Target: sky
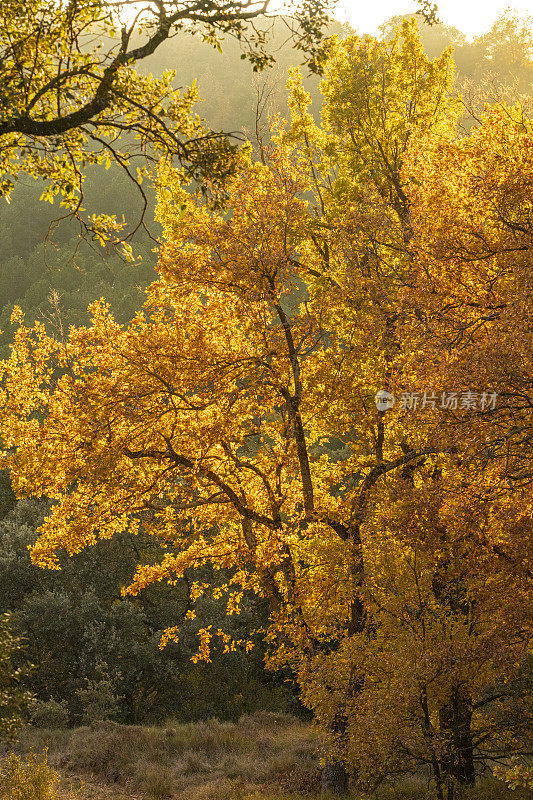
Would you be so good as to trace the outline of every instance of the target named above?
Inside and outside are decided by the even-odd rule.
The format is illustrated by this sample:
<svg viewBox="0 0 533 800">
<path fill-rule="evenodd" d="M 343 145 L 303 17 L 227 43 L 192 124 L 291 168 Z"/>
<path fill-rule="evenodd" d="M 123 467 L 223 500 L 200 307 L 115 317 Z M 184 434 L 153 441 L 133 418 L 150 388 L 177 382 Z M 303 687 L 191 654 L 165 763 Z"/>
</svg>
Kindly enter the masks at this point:
<svg viewBox="0 0 533 800">
<path fill-rule="evenodd" d="M 447 25 L 456 27 L 471 39 L 490 30 L 494 21 L 510 6 L 523 14 L 533 16 L 533 0 L 436 0 L 440 21 Z M 348 22 L 359 33 L 377 34 L 380 25 L 394 15 L 416 12 L 420 7 L 416 0 L 338 0 L 332 15 L 337 19 Z M 291 0 L 270 0 L 270 12 L 290 8 Z M 130 9 L 127 18 L 132 18 L 139 7 Z"/>
<path fill-rule="evenodd" d="M 488 31 L 497 17 L 510 5 L 520 12 L 533 15 L 533 0 L 515 0 L 511 2 L 504 0 L 437 0 L 440 20 L 445 24 L 455 26 L 470 38 Z M 347 21 L 360 33 L 376 34 L 380 24 L 396 14 L 415 12 L 419 7 L 415 0 L 339 0 L 334 17 Z"/>
</svg>

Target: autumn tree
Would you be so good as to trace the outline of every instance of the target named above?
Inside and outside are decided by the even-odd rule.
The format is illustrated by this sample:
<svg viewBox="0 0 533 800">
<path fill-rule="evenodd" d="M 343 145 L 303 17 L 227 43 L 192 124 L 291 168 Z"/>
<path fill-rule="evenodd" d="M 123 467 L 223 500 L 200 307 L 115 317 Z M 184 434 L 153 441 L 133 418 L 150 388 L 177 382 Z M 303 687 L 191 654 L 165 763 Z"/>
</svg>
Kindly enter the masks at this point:
<svg viewBox="0 0 533 800">
<path fill-rule="evenodd" d="M 441 459 L 423 457 L 390 479 L 381 503 L 367 510 L 366 530 L 381 531 L 381 556 L 374 562 L 370 542 L 363 544 L 368 627 L 366 648 L 359 639 L 360 652 L 351 656 L 366 677 L 362 687 L 347 677 L 348 709 L 341 716 L 351 764 L 360 764 L 359 779 L 372 782 L 397 768 L 424 763 L 432 767 L 438 796 L 451 796 L 476 778 L 476 762 L 514 748 L 526 748 L 527 702 L 516 715 L 509 711 L 527 685 L 527 646 L 531 621 L 527 588 L 531 559 L 530 477 L 531 371 L 529 229 L 530 124 L 519 109 L 494 108 L 470 137 L 459 141 L 453 127 L 457 107 L 447 99 L 435 71 L 417 61 L 417 45 L 403 30 L 409 57 L 393 83 L 393 60 L 371 41 L 346 57 L 349 41 L 332 53 L 323 88 L 326 99 L 324 131 L 317 131 L 306 111 L 306 98 L 298 85 L 293 92 L 293 138 L 314 176 L 328 176 L 317 182 L 321 229 L 325 210 L 332 236 L 317 236 L 326 266 L 312 275 L 344 292 L 344 302 L 354 306 L 362 330 L 376 330 L 361 317 L 365 296 L 382 315 L 378 351 L 386 363 L 382 385 L 402 401 L 385 412 L 377 441 L 383 448 L 395 435 L 401 451 L 432 446 Z M 349 301 L 349 286 L 340 283 L 335 270 L 348 259 L 361 270 L 355 285 L 361 293 Z M 433 82 L 434 109 L 424 104 L 420 86 Z M 409 75 L 418 76 L 406 102 Z M 316 699 L 326 682 L 321 677 L 314 688 Z M 373 47 L 375 70 L 367 68 Z M 330 686 L 338 673 L 329 672 Z M 477 542 L 472 529 L 482 531 Z M 496 715 L 494 701 L 502 702 Z"/>
<path fill-rule="evenodd" d="M 520 15 L 508 7 L 505 12 L 498 17 L 489 31 L 478 39 L 477 44 L 480 57 L 475 70 L 479 73 L 484 70 L 500 80 L 515 86 L 519 91 L 530 94 L 533 77 L 533 18 L 528 15 Z"/>
<path fill-rule="evenodd" d="M 25 327 L 19 313 L 12 354 L 1 367 L 3 463 L 12 469 L 17 493 L 47 496 L 54 504 L 32 553 L 37 564 L 57 569 L 61 549 L 72 555 L 106 537 L 143 530 L 162 544 L 161 562 L 140 566 L 125 593 L 136 594 L 155 581 L 175 582 L 190 568 L 226 568 L 230 577 L 214 593 L 227 595 L 227 614 L 236 614 L 247 591 L 264 597 L 270 606 L 270 667 L 291 666 L 298 678 L 302 698 L 329 737 L 325 787 L 346 791 L 348 767 L 361 786 L 374 786 L 386 777 L 429 765 L 438 799 L 450 799 L 475 778 L 475 745 L 490 742 L 506 753 L 522 746 L 512 722 L 491 726 L 480 718 L 499 698 L 512 698 L 528 636 L 525 549 L 530 522 L 525 495 L 508 492 L 502 457 L 495 451 L 489 466 L 501 479 L 497 496 L 478 491 L 490 477 L 477 457 L 490 434 L 497 441 L 500 412 L 441 404 L 430 387 L 466 392 L 481 379 L 450 325 L 457 315 L 486 337 L 487 353 L 497 345 L 498 326 L 490 324 L 492 296 L 481 278 L 488 264 L 501 263 L 501 292 L 529 291 L 524 254 L 529 246 L 527 225 L 519 249 L 492 233 L 505 206 L 496 206 L 489 225 L 475 155 L 478 140 L 493 136 L 498 191 L 514 197 L 509 238 L 527 192 L 529 137 L 514 141 L 513 125 L 505 129 L 518 148 L 522 177 L 499 155 L 506 139 L 487 122 L 467 143 L 455 139 L 456 103 L 448 96 L 454 72 L 449 51 L 433 61 L 425 57 L 415 25 L 407 20 L 389 42 L 355 37 L 331 43 L 322 91 L 326 100 L 321 127 L 314 123 L 297 73 L 290 80 L 291 125 L 274 124 L 274 144 L 256 161 L 244 150 L 237 174 L 227 182 L 228 207 L 220 212 L 183 186 L 180 173 L 163 161 L 159 177 L 159 217 L 164 230 L 156 281 L 148 288 L 145 306 L 127 328 L 116 323 L 103 300 L 92 305 L 92 323 L 55 340 L 41 326 Z M 205 625 L 199 631 L 198 658 L 209 659 L 213 639 L 228 648 L 253 646 L 253 634 L 237 642 L 222 628 Z M 460 225 L 457 252 L 450 256 L 447 225 Z M 397 403 L 374 401 L 378 388 L 397 395 Z M 196 599 L 213 590 L 200 579 L 191 588 Z M 427 210 L 438 209 L 435 242 Z M 494 251 L 479 251 L 481 229 Z M 517 327 L 526 323 L 516 308 L 511 315 Z M 180 634 L 170 627 L 162 644 Z M 507 437 L 516 434 L 507 419 Z M 482 387 L 493 390 L 495 376 Z"/>
</svg>

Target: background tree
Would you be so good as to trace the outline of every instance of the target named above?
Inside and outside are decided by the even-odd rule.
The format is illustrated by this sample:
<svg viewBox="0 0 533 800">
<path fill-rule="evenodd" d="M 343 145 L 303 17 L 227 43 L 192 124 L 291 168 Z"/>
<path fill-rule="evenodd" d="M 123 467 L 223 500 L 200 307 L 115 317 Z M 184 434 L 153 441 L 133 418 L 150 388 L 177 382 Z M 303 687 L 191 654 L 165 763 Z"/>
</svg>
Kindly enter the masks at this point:
<svg viewBox="0 0 533 800">
<path fill-rule="evenodd" d="M 4 612 L 0 617 L 0 736 L 12 738 L 27 717 L 29 707 L 33 698 L 24 686 L 22 680 L 28 669 L 27 665 L 18 666 L 16 663 L 17 657 L 23 646 L 22 637 L 15 632 L 10 615 Z"/>
<path fill-rule="evenodd" d="M 168 71 L 158 78 L 138 74 L 134 67 L 155 52 L 160 45 L 180 31 L 197 36 L 220 49 L 220 38 L 235 37 L 242 46 L 242 57 L 250 60 L 257 71 L 274 59 L 266 50 L 267 34 L 252 23 L 267 13 L 268 2 L 223 2 L 212 0 L 206 3 L 149 0 L 140 6 L 129 0 L 69 0 L 65 2 L 6 0 L 0 8 L 1 92 L 0 139 L 2 143 L 0 166 L 0 192 L 8 198 L 19 176 L 24 173 L 44 181 L 42 198 L 51 201 L 60 194 L 62 206 L 81 220 L 84 172 L 88 165 L 116 163 L 121 166 L 147 202 L 141 179 L 147 174 L 147 158 L 176 154 L 189 174 L 222 178 L 231 166 L 231 147 L 227 139 L 206 131 L 191 111 L 198 97 L 194 88 L 182 91 L 172 88 L 174 73 Z M 319 69 L 322 31 L 328 6 L 320 0 L 305 0 L 285 22 L 292 32 L 294 45 L 305 54 L 311 69 Z M 89 223 L 94 236 L 103 241 L 110 231 L 117 233 L 122 226 L 116 218 L 106 214 L 93 215 Z"/>
</svg>

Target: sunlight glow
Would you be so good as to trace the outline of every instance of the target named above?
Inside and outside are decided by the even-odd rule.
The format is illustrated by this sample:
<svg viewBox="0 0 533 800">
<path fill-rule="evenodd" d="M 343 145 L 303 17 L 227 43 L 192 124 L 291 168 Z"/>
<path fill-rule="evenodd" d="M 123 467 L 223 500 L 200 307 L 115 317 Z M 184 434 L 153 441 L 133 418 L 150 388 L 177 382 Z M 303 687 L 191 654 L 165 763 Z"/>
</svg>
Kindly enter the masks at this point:
<svg viewBox="0 0 533 800">
<path fill-rule="evenodd" d="M 445 0 L 438 1 L 439 18 L 444 24 L 455 27 L 462 31 L 469 39 L 488 31 L 496 19 L 511 5 L 522 15 L 533 14 L 533 0 L 517 0 L 516 4 L 510 4 L 504 0 Z M 360 0 L 339 0 L 335 16 L 347 22 L 359 32 L 375 34 L 381 24 L 394 15 L 415 12 L 419 7 L 415 0 L 378 0 L 373 3 L 365 3 Z"/>
<path fill-rule="evenodd" d="M 491 28 L 495 20 L 511 6 L 522 15 L 533 15 L 533 0 L 516 0 L 510 3 L 505 0 L 438 0 L 439 19 L 445 24 L 457 28 L 470 39 L 486 32 Z M 412 13 L 420 8 L 415 0 L 377 0 L 373 3 L 363 2 L 363 0 L 338 0 L 333 14 L 335 18 L 348 23 L 360 33 L 377 34 L 379 26 L 394 15 Z M 122 18 L 130 23 L 143 5 L 147 5 L 146 0 L 139 0 L 122 11 Z M 269 8 L 271 13 L 283 12 L 290 7 L 290 0 L 271 0 Z"/>
</svg>

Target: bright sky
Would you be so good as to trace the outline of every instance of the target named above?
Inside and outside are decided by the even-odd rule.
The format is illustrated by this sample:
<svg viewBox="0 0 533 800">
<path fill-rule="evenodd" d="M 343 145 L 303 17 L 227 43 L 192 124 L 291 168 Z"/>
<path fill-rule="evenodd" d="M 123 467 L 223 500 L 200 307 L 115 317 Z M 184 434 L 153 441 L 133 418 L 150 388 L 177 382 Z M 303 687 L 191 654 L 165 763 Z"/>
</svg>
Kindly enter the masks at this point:
<svg viewBox="0 0 533 800">
<path fill-rule="evenodd" d="M 520 12 L 533 15 L 533 0 L 515 0 L 511 2 L 504 0 L 437 0 L 440 20 L 445 24 L 455 26 L 471 38 L 489 30 L 496 18 L 510 5 Z M 334 17 L 347 21 L 360 33 L 376 34 L 380 24 L 395 14 L 412 13 L 420 7 L 414 0 L 339 0 Z"/>
<path fill-rule="evenodd" d="M 533 0 L 436 0 L 439 12 L 439 19 L 445 24 L 454 26 L 460 30 L 470 39 L 489 30 L 495 20 L 499 16 L 510 6 L 522 14 L 533 15 Z M 414 12 L 421 7 L 415 0 L 338 0 L 333 15 L 337 19 L 348 22 L 359 33 L 377 34 L 379 25 L 395 15 Z M 291 0 L 270 0 L 270 12 L 291 5 Z M 128 9 L 127 16 L 132 18 L 139 6 Z"/>
</svg>

